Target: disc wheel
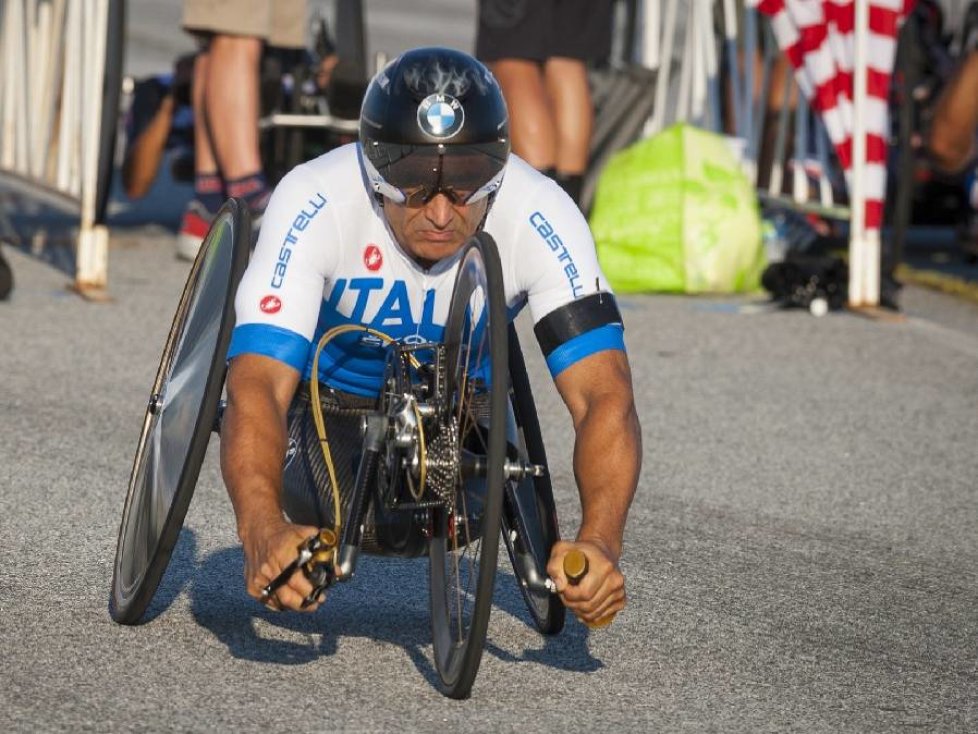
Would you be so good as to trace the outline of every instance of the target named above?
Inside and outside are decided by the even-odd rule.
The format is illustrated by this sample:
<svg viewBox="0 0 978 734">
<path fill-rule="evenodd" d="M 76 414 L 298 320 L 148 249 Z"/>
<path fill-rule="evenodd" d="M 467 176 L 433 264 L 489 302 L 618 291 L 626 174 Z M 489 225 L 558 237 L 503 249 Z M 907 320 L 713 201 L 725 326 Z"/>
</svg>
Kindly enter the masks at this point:
<svg viewBox="0 0 978 734">
<path fill-rule="evenodd" d="M 251 233 L 250 215 L 244 203 L 231 199 L 220 210 L 202 244 L 186 282 L 164 349 L 148 403 L 134 460 L 117 543 L 109 611 L 114 620 L 125 625 L 138 623 L 155 593 L 171 555 L 193 493 L 217 413 L 226 370 L 225 359 L 234 322 L 233 297 L 249 256 Z"/>
<path fill-rule="evenodd" d="M 546 587 L 548 561 L 553 546 L 560 538 L 555 502 L 549 472 L 540 476 L 507 481 L 502 517 L 503 536 L 521 592 L 537 629 L 544 634 L 555 634 L 563 629 L 565 618 L 565 608 L 559 597 Z M 547 467 L 547 459 L 532 391 L 515 327 L 510 323 L 508 349 L 511 385 L 510 398 L 515 420 L 514 435 L 509 435 L 509 451 L 524 461 Z"/>
<path fill-rule="evenodd" d="M 462 253 L 444 333 L 447 368 L 448 422 L 454 422 L 458 438 L 458 465 L 454 506 L 434 512 L 434 527 L 429 547 L 431 608 L 434 658 L 442 692 L 454 698 L 468 697 L 481 660 L 492 601 L 498 554 L 505 465 L 507 385 L 506 314 L 501 269 L 496 245 L 490 236 L 481 232 L 466 243 Z"/>
</svg>

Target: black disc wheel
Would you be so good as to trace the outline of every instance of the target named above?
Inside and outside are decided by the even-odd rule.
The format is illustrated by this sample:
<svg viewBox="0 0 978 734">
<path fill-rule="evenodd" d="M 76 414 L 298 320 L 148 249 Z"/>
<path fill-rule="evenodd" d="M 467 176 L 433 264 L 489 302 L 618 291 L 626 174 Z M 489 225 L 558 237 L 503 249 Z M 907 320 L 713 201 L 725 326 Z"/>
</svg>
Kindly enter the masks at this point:
<svg viewBox="0 0 978 734">
<path fill-rule="evenodd" d="M 452 439 L 457 459 L 454 499 L 434 513 L 434 526 L 429 548 L 431 607 L 434 658 L 443 693 L 456 699 L 468 697 L 481 660 L 491 608 L 499 546 L 501 509 L 504 489 L 507 393 L 508 389 L 506 315 L 501 269 L 496 245 L 488 234 L 479 233 L 464 245 L 443 337 L 447 365 L 446 392 L 449 398 L 444 428 L 458 437 Z"/>
<path fill-rule="evenodd" d="M 145 415 L 133 465 L 118 538 L 109 610 L 114 621 L 126 624 L 138 623 L 155 593 L 181 529 L 215 421 L 225 376 L 225 359 L 234 322 L 233 297 L 249 256 L 252 226 L 246 205 L 232 198 L 218 213 L 195 259 L 179 303 L 164 349 Z"/>
<path fill-rule="evenodd" d="M 507 481 L 502 518 L 503 536 L 520 590 L 537 629 L 543 634 L 555 634 L 563 629 L 565 618 L 565 608 L 559 597 L 547 588 L 547 565 L 553 545 L 560 539 L 555 503 L 549 473 L 545 471 L 542 476 L 530 476 Z M 509 328 L 508 354 L 511 385 L 510 400 L 515 420 L 508 439 L 511 458 L 547 467 L 546 454 L 530 384 L 515 327 L 511 324 Z"/>
</svg>

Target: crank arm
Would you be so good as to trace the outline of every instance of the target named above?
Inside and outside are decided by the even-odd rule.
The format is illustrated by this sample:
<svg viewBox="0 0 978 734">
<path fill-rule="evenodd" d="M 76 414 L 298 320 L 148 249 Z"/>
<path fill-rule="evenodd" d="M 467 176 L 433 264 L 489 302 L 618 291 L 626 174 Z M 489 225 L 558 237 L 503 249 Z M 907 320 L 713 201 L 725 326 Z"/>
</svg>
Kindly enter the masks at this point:
<svg viewBox="0 0 978 734">
<path fill-rule="evenodd" d="M 300 546 L 300 552 L 298 557 L 289 564 L 267 585 L 263 589 L 261 595 L 261 601 L 264 602 L 269 598 L 280 588 L 285 585 L 298 568 L 311 560 L 313 553 L 303 546 Z"/>
</svg>

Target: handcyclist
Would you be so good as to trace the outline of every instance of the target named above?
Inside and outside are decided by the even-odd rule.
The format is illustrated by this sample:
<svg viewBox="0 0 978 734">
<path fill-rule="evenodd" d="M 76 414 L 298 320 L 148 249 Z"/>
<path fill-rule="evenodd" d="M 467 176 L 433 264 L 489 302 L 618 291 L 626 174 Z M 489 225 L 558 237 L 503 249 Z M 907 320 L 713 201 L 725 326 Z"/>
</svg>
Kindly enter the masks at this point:
<svg viewBox="0 0 978 734">
<path fill-rule="evenodd" d="M 570 412 L 575 432 L 573 466 L 583 513 L 576 540 L 555 545 L 547 568 L 566 606 L 586 623 L 599 620 L 625 607 L 625 581 L 619 567 L 626 516 L 636 488 L 641 459 L 641 441 L 620 314 L 598 264 L 590 230 L 576 206 L 557 184 L 510 153 L 507 109 L 498 85 L 486 68 L 466 53 L 440 48 L 410 50 L 392 62 L 371 81 L 362 104 L 359 141 L 297 166 L 276 187 L 264 217 L 259 240 L 235 299 L 237 320 L 229 352 L 228 401 L 222 425 L 221 464 L 244 549 L 246 588 L 254 598 L 295 558 L 297 546 L 324 524 L 328 504 L 302 456 L 301 422 L 307 420 L 313 350 L 324 330 L 347 323 L 365 325 L 404 341 L 438 341 L 442 334 L 461 247 L 481 227 L 498 242 L 510 319 L 526 305 L 558 391 Z M 358 334 L 347 334 L 331 342 L 320 358 L 318 378 L 333 399 L 346 406 L 376 399 L 384 371 L 383 352 Z M 297 610 L 313 587 L 299 572 L 265 601 L 272 608 Z M 590 570 L 580 585 L 569 585 L 560 562 L 573 547 L 587 554 Z"/>
</svg>

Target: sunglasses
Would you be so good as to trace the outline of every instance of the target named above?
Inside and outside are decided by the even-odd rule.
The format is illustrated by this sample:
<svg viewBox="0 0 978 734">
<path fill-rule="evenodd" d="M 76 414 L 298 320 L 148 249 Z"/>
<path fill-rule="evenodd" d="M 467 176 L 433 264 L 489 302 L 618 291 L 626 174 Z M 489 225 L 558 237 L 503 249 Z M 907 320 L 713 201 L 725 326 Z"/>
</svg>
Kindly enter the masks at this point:
<svg viewBox="0 0 978 734">
<path fill-rule="evenodd" d="M 439 194 L 445 195 L 452 205 L 466 205 L 479 189 L 457 189 L 451 186 L 437 186 L 419 185 L 408 188 L 398 188 L 405 198 L 403 204 L 411 208 L 421 207 L 427 204 Z"/>
</svg>

